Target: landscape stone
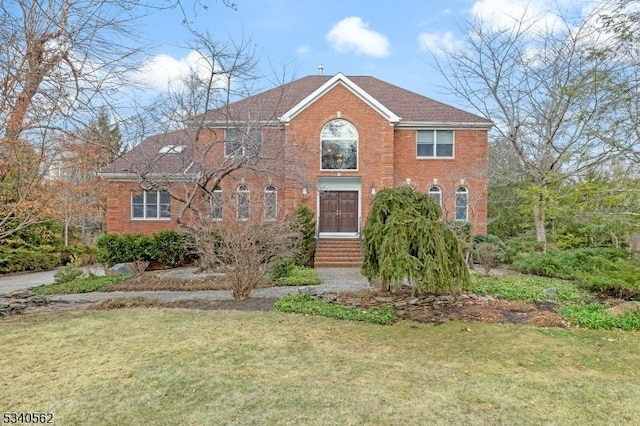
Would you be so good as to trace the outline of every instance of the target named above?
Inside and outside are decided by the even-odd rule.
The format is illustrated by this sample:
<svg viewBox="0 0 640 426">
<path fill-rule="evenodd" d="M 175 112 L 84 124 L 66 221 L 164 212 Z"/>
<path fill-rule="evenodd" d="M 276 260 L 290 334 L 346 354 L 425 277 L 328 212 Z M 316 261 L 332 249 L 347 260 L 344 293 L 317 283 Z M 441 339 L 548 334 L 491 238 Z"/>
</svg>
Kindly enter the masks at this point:
<svg viewBox="0 0 640 426">
<path fill-rule="evenodd" d="M 115 274 L 133 274 L 133 264 L 131 263 L 119 263 L 109 268 L 109 272 Z"/>
<path fill-rule="evenodd" d="M 553 287 L 549 288 L 548 288 L 541 291 L 541 294 L 545 297 L 549 299 L 556 299 L 557 295 L 557 288 Z"/>
<path fill-rule="evenodd" d="M 636 312 L 640 311 L 640 301 L 628 301 L 612 307 L 606 310 L 607 313 L 613 316 L 618 316 L 628 312 Z"/>
</svg>

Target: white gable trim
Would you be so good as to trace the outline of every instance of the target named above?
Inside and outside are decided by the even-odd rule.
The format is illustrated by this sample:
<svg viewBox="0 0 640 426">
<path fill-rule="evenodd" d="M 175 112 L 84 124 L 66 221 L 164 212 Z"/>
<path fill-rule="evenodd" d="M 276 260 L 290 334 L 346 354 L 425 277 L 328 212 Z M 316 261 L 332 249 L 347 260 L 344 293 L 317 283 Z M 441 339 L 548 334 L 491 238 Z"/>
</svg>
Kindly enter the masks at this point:
<svg viewBox="0 0 640 426">
<path fill-rule="evenodd" d="M 402 119 L 395 114 L 343 74 L 338 73 L 280 117 L 280 120 L 285 123 L 289 123 L 292 119 L 320 98 L 334 87 L 339 84 L 343 85 L 370 106 L 391 123 L 397 123 Z"/>
</svg>

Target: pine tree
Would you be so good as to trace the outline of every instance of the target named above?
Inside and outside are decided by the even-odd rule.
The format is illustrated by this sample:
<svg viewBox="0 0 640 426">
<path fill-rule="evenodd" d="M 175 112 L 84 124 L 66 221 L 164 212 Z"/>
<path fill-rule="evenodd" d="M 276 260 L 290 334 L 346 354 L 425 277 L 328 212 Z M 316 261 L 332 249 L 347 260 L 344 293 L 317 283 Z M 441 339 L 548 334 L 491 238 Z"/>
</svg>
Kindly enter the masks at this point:
<svg viewBox="0 0 640 426">
<path fill-rule="evenodd" d="M 397 289 L 403 283 L 410 285 L 414 294 L 428 292 L 438 293 L 459 291 L 470 287 L 470 278 L 460 243 L 454 232 L 441 220 L 441 210 L 429 197 L 408 187 L 380 190 L 374 200 L 363 231 L 363 244 L 364 258 L 362 270 L 364 275 L 370 280 L 380 277 L 385 287 Z"/>
</svg>

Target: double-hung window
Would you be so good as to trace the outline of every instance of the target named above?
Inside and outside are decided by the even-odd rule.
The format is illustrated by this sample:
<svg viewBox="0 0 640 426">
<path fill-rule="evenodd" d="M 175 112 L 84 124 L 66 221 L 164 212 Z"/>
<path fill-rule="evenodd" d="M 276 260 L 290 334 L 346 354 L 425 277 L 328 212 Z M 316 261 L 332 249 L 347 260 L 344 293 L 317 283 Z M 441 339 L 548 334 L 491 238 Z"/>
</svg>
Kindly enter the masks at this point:
<svg viewBox="0 0 640 426">
<path fill-rule="evenodd" d="M 442 206 L 441 202 L 441 198 L 442 194 L 441 189 L 437 186 L 432 186 L 429 190 L 428 195 L 438 206 Z"/>
<path fill-rule="evenodd" d="M 237 214 L 238 220 L 243 221 L 248 221 L 250 213 L 250 194 L 248 186 L 244 185 L 240 185 L 237 189 Z"/>
<path fill-rule="evenodd" d="M 268 185 L 264 191 L 264 221 L 275 221 L 277 217 L 277 192 L 276 188 L 272 185 Z"/>
<path fill-rule="evenodd" d="M 150 220 L 168 219 L 171 217 L 170 212 L 170 196 L 168 192 L 160 190 L 158 191 L 144 191 L 140 193 L 133 193 L 132 195 L 131 210 L 133 219 Z"/>
<path fill-rule="evenodd" d="M 223 192 L 221 186 L 217 186 L 212 193 L 211 202 L 211 210 L 212 216 L 214 220 L 222 220 L 223 216 Z"/>
<path fill-rule="evenodd" d="M 456 192 L 455 205 L 455 212 L 456 216 L 455 219 L 459 221 L 464 221 L 468 220 L 468 192 L 467 188 L 463 187 L 459 187 Z"/>
<path fill-rule="evenodd" d="M 454 130 L 417 130 L 417 158 L 454 158 Z"/>
<path fill-rule="evenodd" d="M 225 134 L 224 151 L 225 157 L 255 157 L 258 155 L 262 141 L 262 135 L 260 131 L 245 132 L 240 129 L 233 128 L 225 129 Z"/>
</svg>

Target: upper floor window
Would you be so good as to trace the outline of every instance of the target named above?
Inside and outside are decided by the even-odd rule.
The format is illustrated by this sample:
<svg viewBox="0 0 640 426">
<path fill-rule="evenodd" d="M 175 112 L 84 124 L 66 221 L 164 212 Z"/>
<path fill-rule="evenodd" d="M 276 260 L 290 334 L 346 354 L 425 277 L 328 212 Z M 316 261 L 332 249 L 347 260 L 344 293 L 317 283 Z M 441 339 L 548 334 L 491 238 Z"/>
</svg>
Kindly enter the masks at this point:
<svg viewBox="0 0 640 426">
<path fill-rule="evenodd" d="M 131 210 L 133 219 L 153 220 L 170 218 L 170 196 L 168 192 L 159 190 L 161 191 L 144 191 L 140 193 L 132 193 Z"/>
<path fill-rule="evenodd" d="M 211 201 L 211 210 L 212 216 L 214 220 L 222 220 L 223 216 L 223 193 L 222 188 L 218 185 L 214 190 L 212 194 Z"/>
<path fill-rule="evenodd" d="M 454 154 L 454 132 L 451 130 L 417 130 L 417 158 L 453 158 Z"/>
<path fill-rule="evenodd" d="M 455 219 L 457 220 L 464 221 L 468 220 L 468 192 L 467 188 L 463 187 L 459 187 L 456 192 L 455 205 Z"/>
<path fill-rule="evenodd" d="M 250 193 L 248 187 L 245 185 L 240 185 L 237 189 L 237 210 L 238 220 L 246 221 L 249 220 L 250 208 Z"/>
<path fill-rule="evenodd" d="M 433 186 L 429 189 L 428 196 L 439 206 L 441 206 L 441 194 L 442 196 L 441 189 L 437 186 Z"/>
<path fill-rule="evenodd" d="M 358 167 L 357 163 L 358 151 L 358 134 L 354 125 L 343 119 L 334 119 L 325 125 L 321 132 L 321 169 L 326 170 L 356 170 Z"/>
<path fill-rule="evenodd" d="M 239 129 L 229 128 L 225 130 L 224 153 L 226 157 L 254 157 L 258 155 L 261 143 L 262 143 L 262 135 L 260 131 L 245 132 Z"/>
<path fill-rule="evenodd" d="M 268 185 L 264 191 L 264 221 L 275 221 L 277 217 L 277 192 L 276 188 L 272 185 Z"/>
</svg>

